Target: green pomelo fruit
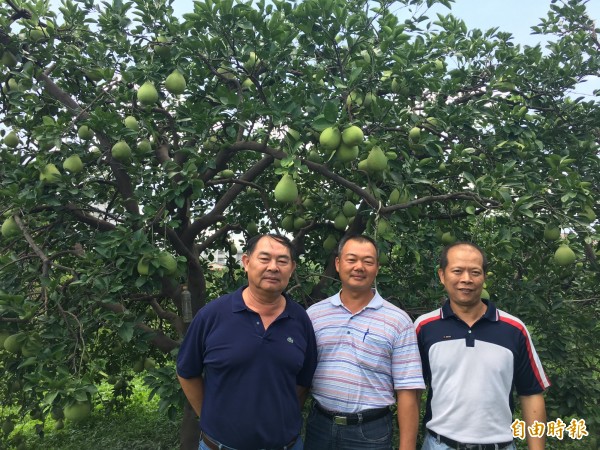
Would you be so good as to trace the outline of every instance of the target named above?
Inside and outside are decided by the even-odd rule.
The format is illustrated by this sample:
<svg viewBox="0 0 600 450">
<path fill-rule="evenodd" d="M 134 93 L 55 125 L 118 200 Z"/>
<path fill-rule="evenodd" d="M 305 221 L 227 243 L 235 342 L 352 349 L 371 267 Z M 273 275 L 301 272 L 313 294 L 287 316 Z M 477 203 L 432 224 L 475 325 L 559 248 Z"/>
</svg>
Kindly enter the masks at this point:
<svg viewBox="0 0 600 450">
<path fill-rule="evenodd" d="M 87 125 L 81 125 L 78 130 L 78 137 L 83 140 L 89 140 L 93 138 L 94 136 L 94 131 L 90 129 Z"/>
<path fill-rule="evenodd" d="M 1 63 L 8 68 L 12 68 L 16 66 L 17 62 L 18 62 L 17 59 L 13 53 L 7 50 L 2 54 Z"/>
<path fill-rule="evenodd" d="M 156 39 L 157 44 L 154 44 L 154 51 L 160 58 L 166 59 L 170 57 L 171 49 L 169 44 L 170 40 L 167 36 L 158 36 Z"/>
<path fill-rule="evenodd" d="M 132 153 L 131 149 L 127 143 L 123 141 L 119 141 L 112 147 L 111 151 L 112 157 L 121 162 L 125 162 L 128 161 Z"/>
<path fill-rule="evenodd" d="M 548 241 L 555 241 L 559 239 L 560 237 L 561 231 L 559 227 L 549 226 L 547 226 L 544 231 L 544 239 Z"/>
<path fill-rule="evenodd" d="M 140 130 L 139 129 L 139 125 L 138 122 L 136 118 L 132 116 L 127 116 L 124 120 L 123 122 L 126 128 L 136 131 Z"/>
<path fill-rule="evenodd" d="M 62 430 L 64 427 L 64 421 L 62 419 L 58 419 L 55 424 L 54 427 L 55 430 Z"/>
<path fill-rule="evenodd" d="M 246 230 L 250 236 L 253 236 L 258 234 L 258 229 L 257 224 L 253 221 L 252 221 L 248 223 L 246 227 Z"/>
<path fill-rule="evenodd" d="M 341 142 L 341 134 L 338 128 L 334 127 L 329 127 L 322 131 L 319 138 L 320 145 L 324 148 L 328 150 L 333 150 L 337 149 Z"/>
<path fill-rule="evenodd" d="M 160 253 L 158 257 L 158 261 L 161 267 L 165 268 L 166 272 L 169 274 L 174 274 L 177 269 L 177 262 L 175 258 L 169 253 L 165 251 Z"/>
<path fill-rule="evenodd" d="M 369 153 L 367 160 L 367 164 L 369 171 L 375 172 L 379 172 L 383 171 L 387 168 L 388 164 L 388 160 L 381 148 L 378 146 L 374 146 Z"/>
<path fill-rule="evenodd" d="M 155 368 L 155 362 L 153 358 L 148 358 L 150 357 L 146 358 L 145 358 L 143 362 L 143 366 L 145 370 L 150 370 L 154 368 Z"/>
<path fill-rule="evenodd" d="M 302 204 L 305 209 L 309 209 L 314 208 L 315 205 L 313 199 L 309 198 L 307 198 L 303 200 Z"/>
<path fill-rule="evenodd" d="M 144 369 L 144 358 L 139 358 L 141 359 L 136 360 L 132 367 L 132 370 L 137 373 L 139 373 L 143 371 Z"/>
<path fill-rule="evenodd" d="M 145 256 L 143 256 L 138 262 L 137 266 L 137 270 L 140 275 L 145 276 L 149 274 L 149 260 L 150 259 Z"/>
<path fill-rule="evenodd" d="M 554 255 L 554 259 L 558 265 L 562 266 L 566 266 L 571 264 L 575 262 L 576 256 L 572 249 L 568 245 L 564 244 L 559 246 Z"/>
<path fill-rule="evenodd" d="M 7 83 L 8 89 L 10 91 L 17 91 L 19 88 L 18 82 L 13 78 L 10 78 Z"/>
<path fill-rule="evenodd" d="M 292 177 L 288 174 L 284 174 L 280 180 L 277 184 L 274 191 L 275 200 L 281 203 L 291 203 L 295 201 L 298 197 L 298 190 L 297 186 Z"/>
<path fill-rule="evenodd" d="M 378 222 L 376 228 L 377 234 L 382 235 L 388 232 L 388 231 L 390 227 L 389 223 L 387 220 L 382 218 Z"/>
<path fill-rule="evenodd" d="M 377 99 L 377 95 L 371 92 L 370 92 L 366 94 L 364 100 L 364 106 L 376 105 Z"/>
<path fill-rule="evenodd" d="M 357 168 L 362 171 L 368 172 L 369 170 L 368 166 L 367 159 L 366 159 L 359 161 Z"/>
<path fill-rule="evenodd" d="M 444 232 L 441 237 L 441 241 L 444 245 L 448 245 L 453 243 L 456 241 L 456 237 L 452 234 L 454 233 L 447 231 L 449 232 Z"/>
<path fill-rule="evenodd" d="M 4 343 L 6 340 L 10 335 L 8 332 L 3 331 L 1 332 L 0 333 L 0 347 L 3 348 L 4 348 Z"/>
<path fill-rule="evenodd" d="M 322 163 L 322 159 L 318 152 L 314 150 L 310 150 L 307 156 L 307 158 L 308 160 L 316 163 Z"/>
<path fill-rule="evenodd" d="M 342 213 L 348 218 L 353 217 L 355 216 L 357 212 L 355 204 L 349 201 L 345 201 L 342 208 Z"/>
<path fill-rule="evenodd" d="M 37 42 L 45 37 L 45 33 L 43 29 L 41 27 L 38 27 L 31 29 L 29 33 L 30 38 L 33 42 Z"/>
<path fill-rule="evenodd" d="M 230 169 L 224 169 L 224 170 L 220 172 L 221 177 L 226 178 L 233 178 L 235 175 L 234 171 Z"/>
<path fill-rule="evenodd" d="M 348 225 L 348 218 L 340 212 L 335 218 L 334 221 L 334 226 L 337 230 L 344 231 Z"/>
<path fill-rule="evenodd" d="M 185 91 L 186 87 L 186 81 L 183 75 L 178 70 L 174 70 L 165 80 L 165 86 L 168 92 L 174 95 L 180 95 Z"/>
<path fill-rule="evenodd" d="M 4 140 L 4 144 L 11 148 L 16 148 L 20 143 L 19 137 L 17 135 L 14 131 L 10 131 L 9 133 L 5 135 Z"/>
<path fill-rule="evenodd" d="M 23 345 L 22 338 L 21 340 L 21 335 L 18 333 L 9 336 L 5 339 L 4 344 L 4 348 L 9 352 L 15 354 L 19 353 Z"/>
<path fill-rule="evenodd" d="M 136 153 L 141 154 L 146 154 L 151 152 L 152 150 L 152 146 L 149 140 L 148 139 L 144 139 L 139 142 L 138 143 L 136 147 Z"/>
<path fill-rule="evenodd" d="M 359 151 L 359 146 L 349 146 L 344 143 L 341 143 L 336 151 L 335 155 L 337 160 L 341 162 L 348 162 L 352 161 L 358 157 Z"/>
<path fill-rule="evenodd" d="M 244 63 L 244 69 L 249 70 L 253 69 L 260 60 L 258 58 L 255 52 L 250 52 L 248 60 Z"/>
<path fill-rule="evenodd" d="M 356 146 L 363 142 L 364 138 L 363 130 L 357 126 L 350 126 L 343 131 L 341 136 L 343 143 L 349 146 Z"/>
<path fill-rule="evenodd" d="M 290 232 L 294 230 L 294 219 L 293 215 L 286 215 L 281 222 L 281 226 L 285 231 L 289 231 Z"/>
<path fill-rule="evenodd" d="M 158 93 L 152 82 L 147 81 L 137 90 L 137 97 L 140 103 L 144 105 L 152 105 L 158 101 Z"/>
<path fill-rule="evenodd" d="M 421 131 L 419 127 L 413 127 L 409 132 L 409 138 L 412 142 L 416 143 L 419 142 L 421 133 Z"/>
<path fill-rule="evenodd" d="M 399 189 L 395 188 L 390 194 L 388 199 L 390 204 L 392 205 L 399 204 L 400 194 L 400 193 Z"/>
<path fill-rule="evenodd" d="M 3 237 L 8 238 L 15 236 L 20 234 L 21 232 L 13 216 L 9 216 L 3 223 L 1 227 L 1 233 Z"/>
<path fill-rule="evenodd" d="M 236 255 L 238 252 L 237 246 L 233 243 L 231 243 L 230 246 L 230 252 L 232 255 Z"/>
<path fill-rule="evenodd" d="M 253 87 L 254 85 L 253 81 L 249 78 L 247 78 L 242 82 L 241 87 L 244 89 L 249 89 Z"/>
<path fill-rule="evenodd" d="M 485 289 L 482 289 L 481 295 L 480 297 L 481 299 L 490 300 L 490 296 L 489 292 Z"/>
<path fill-rule="evenodd" d="M 218 67 L 217 71 L 222 77 L 228 80 L 234 80 L 236 77 L 234 73 L 233 73 L 231 69 L 224 67 Z"/>
<path fill-rule="evenodd" d="M 336 238 L 332 235 L 328 235 L 328 236 L 323 243 L 323 247 L 326 251 L 330 252 L 336 248 L 337 242 Z"/>
<path fill-rule="evenodd" d="M 83 163 L 79 156 L 77 155 L 70 155 L 63 163 L 63 168 L 67 171 L 73 173 L 78 173 L 82 171 L 84 167 Z"/>
<path fill-rule="evenodd" d="M 40 181 L 50 184 L 54 183 L 59 181 L 61 176 L 60 172 L 55 164 L 49 163 L 40 171 Z"/>
<path fill-rule="evenodd" d="M 85 419 L 90 416 L 91 410 L 91 405 L 87 402 L 77 402 L 64 408 L 63 412 L 65 419 L 75 422 L 79 422 Z"/>
<path fill-rule="evenodd" d="M 381 252 L 379 256 L 378 262 L 380 265 L 384 265 L 388 263 L 389 261 L 389 256 L 385 253 Z"/>
<path fill-rule="evenodd" d="M 299 230 L 304 227 L 306 226 L 307 222 L 305 218 L 300 216 L 301 217 L 297 217 L 294 219 L 293 226 L 294 230 Z"/>
</svg>

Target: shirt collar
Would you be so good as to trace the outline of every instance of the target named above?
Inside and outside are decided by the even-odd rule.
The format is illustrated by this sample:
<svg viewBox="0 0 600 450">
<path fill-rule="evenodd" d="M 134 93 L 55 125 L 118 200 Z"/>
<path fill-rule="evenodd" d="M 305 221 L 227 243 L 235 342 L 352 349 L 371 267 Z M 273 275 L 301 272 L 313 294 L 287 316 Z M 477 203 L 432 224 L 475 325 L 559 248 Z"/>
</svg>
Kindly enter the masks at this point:
<svg viewBox="0 0 600 450">
<path fill-rule="evenodd" d="M 370 301 L 365 307 L 366 308 L 378 309 L 383 306 L 384 300 L 375 288 L 374 290 L 373 288 L 374 296 Z M 343 306 L 340 295 L 341 294 L 341 290 L 330 298 L 332 305 L 337 306 Z"/>
<path fill-rule="evenodd" d="M 490 321 L 495 322 L 499 320 L 497 309 L 494 303 L 484 299 L 482 299 L 483 303 L 487 305 L 487 309 L 485 313 L 482 318 Z M 441 309 L 441 318 L 446 319 L 452 317 L 456 315 L 452 309 L 450 304 L 450 300 L 448 298 Z"/>
<path fill-rule="evenodd" d="M 242 291 L 248 287 L 248 285 L 244 285 L 237 290 L 232 293 L 232 312 L 251 311 L 246 305 L 243 299 L 242 295 Z M 282 316 L 297 317 L 295 313 L 291 303 L 295 302 L 287 292 L 283 292 L 282 294 L 286 300 L 286 304 Z"/>
</svg>

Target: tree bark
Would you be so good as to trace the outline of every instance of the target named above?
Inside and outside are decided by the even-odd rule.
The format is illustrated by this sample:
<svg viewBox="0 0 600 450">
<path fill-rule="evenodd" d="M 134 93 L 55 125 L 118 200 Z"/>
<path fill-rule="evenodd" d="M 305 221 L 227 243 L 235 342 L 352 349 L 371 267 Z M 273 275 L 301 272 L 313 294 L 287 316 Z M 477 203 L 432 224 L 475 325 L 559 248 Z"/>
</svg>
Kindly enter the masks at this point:
<svg viewBox="0 0 600 450">
<path fill-rule="evenodd" d="M 183 414 L 182 424 L 180 432 L 180 450 L 197 450 L 199 446 L 200 429 L 198 423 L 198 419 L 193 409 L 187 400 L 185 402 Z"/>
</svg>

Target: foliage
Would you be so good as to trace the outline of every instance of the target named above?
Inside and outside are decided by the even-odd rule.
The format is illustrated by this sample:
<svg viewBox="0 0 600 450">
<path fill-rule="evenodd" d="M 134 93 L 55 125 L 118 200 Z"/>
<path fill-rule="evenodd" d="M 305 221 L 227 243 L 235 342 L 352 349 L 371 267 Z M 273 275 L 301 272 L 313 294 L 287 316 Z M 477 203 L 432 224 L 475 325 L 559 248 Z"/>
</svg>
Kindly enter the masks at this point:
<svg viewBox="0 0 600 450">
<path fill-rule="evenodd" d="M 190 290 L 194 311 L 216 296 L 243 284 L 244 277 L 231 253 L 224 269 L 213 263 L 216 250 L 231 252 L 233 234 L 249 237 L 254 222 L 260 232 L 287 229 L 302 259 L 289 290 L 307 305 L 337 290 L 331 252 L 323 249 L 325 239 L 362 231 L 375 236 L 387 261 L 377 282 L 382 293 L 415 315 L 437 306 L 442 293 L 434 275 L 442 237 L 473 240 L 483 245 L 492 263 L 487 288 L 499 305 L 528 323 L 554 386 L 547 401 L 554 414 L 584 418 L 592 428 L 600 421 L 593 399 L 598 397 L 598 229 L 600 107 L 597 102 L 569 95 L 587 77 L 600 74 L 600 45 L 583 1 L 551 2 L 549 14 L 533 30 L 551 39 L 546 48 L 515 45 L 507 32 L 471 29 L 451 14 L 426 17 L 431 1 L 306 0 L 302 2 L 199 1 L 182 19 L 175 18 L 169 1 L 97 2 L 64 0 L 57 13 L 44 2 L 12 2 L 0 11 L 2 134 L 17 133 L 0 144 L 0 214 L 15 221 L 4 227 L 0 244 L 0 324 L 24 348 L 18 353 L 1 352 L 0 366 L 7 375 L 0 391 L 3 405 L 19 405 L 18 418 L 37 410 L 42 415 L 76 401 L 97 401 L 97 386 L 109 379 L 115 383 L 114 408 L 127 404 L 134 363 L 153 357 L 158 366 L 147 371 L 147 382 L 163 400 L 162 407 L 174 414 L 182 399 L 174 375 L 169 383 L 165 364 L 172 362 L 186 327 L 181 316 L 183 284 Z M 359 125 L 366 138 L 351 162 L 319 144 L 321 130 Z M 272 192 L 283 175 L 291 175 L 301 195 L 292 203 L 277 203 Z M 577 265 L 558 267 L 551 258 L 558 245 L 567 243 L 577 254 Z M 377 146 L 389 161 L 382 172 L 360 164 Z M 165 90 L 164 81 L 175 69 L 186 79 L 181 96 Z M 543 241 L 545 224 L 558 225 L 564 232 L 558 241 Z M 347 200 L 359 207 L 356 216 L 345 218 L 340 215 Z M 79 155 L 84 170 L 63 161 Z M 121 140 L 133 151 L 121 151 L 112 150 Z M 124 126 L 128 115 L 137 119 L 137 126 Z M 385 167 L 380 152 L 376 166 Z M 138 101 L 138 87 L 147 85 Z"/>
<path fill-rule="evenodd" d="M 55 430 L 56 421 L 48 417 L 40 428 L 40 422 L 26 418 L 23 424 L 16 427 L 9 440 L 9 449 L 18 448 L 17 443 L 28 449 L 71 450 L 91 447 L 89 442 L 93 442 L 93 447 L 120 450 L 130 449 L 135 450 L 172 450 L 178 448 L 177 430 L 178 424 L 168 420 L 158 410 L 158 399 L 148 400 L 149 390 L 142 384 L 142 380 L 138 377 L 132 380 L 132 391 L 131 402 L 120 411 L 107 411 L 103 405 L 98 405 L 88 420 L 76 424 L 66 423 L 64 429 Z M 109 395 L 112 388 L 110 384 L 100 384 L 99 389 L 100 396 Z"/>
</svg>

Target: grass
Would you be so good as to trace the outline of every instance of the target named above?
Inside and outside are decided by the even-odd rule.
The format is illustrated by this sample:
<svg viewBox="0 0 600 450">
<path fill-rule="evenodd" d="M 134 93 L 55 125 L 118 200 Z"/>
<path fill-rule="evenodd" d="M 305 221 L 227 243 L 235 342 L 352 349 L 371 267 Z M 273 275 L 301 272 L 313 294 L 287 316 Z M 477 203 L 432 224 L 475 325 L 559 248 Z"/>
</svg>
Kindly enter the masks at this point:
<svg viewBox="0 0 600 450">
<path fill-rule="evenodd" d="M 135 380 L 132 400 L 128 406 L 119 411 L 114 411 L 109 414 L 101 408 L 95 409 L 89 419 L 77 424 L 66 422 L 63 430 L 54 430 L 55 421 L 49 418 L 43 425 L 43 438 L 39 435 L 36 429 L 37 421 L 29 421 L 22 424 L 17 424 L 10 438 L 13 443 L 15 435 L 22 435 L 24 439 L 18 449 L 37 450 L 93 450 L 97 449 L 114 450 L 174 450 L 179 448 L 179 437 L 180 417 L 174 422 L 170 421 L 166 415 L 158 412 L 158 397 L 148 401 L 149 390 L 142 384 L 141 380 Z M 17 449 L 14 445 L 8 449 Z"/>
</svg>

